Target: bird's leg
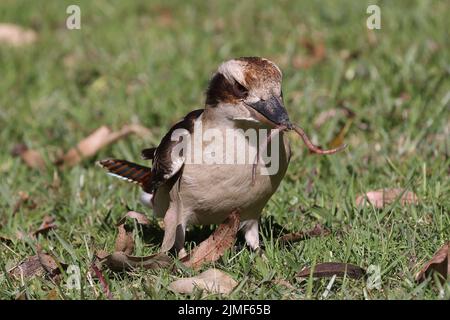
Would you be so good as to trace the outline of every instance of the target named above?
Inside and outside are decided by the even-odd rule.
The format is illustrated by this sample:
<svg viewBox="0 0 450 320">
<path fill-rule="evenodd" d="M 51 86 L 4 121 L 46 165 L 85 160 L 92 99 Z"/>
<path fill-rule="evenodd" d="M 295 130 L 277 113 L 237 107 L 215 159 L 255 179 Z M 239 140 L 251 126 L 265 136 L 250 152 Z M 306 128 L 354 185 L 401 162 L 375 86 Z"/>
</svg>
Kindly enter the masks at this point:
<svg viewBox="0 0 450 320">
<path fill-rule="evenodd" d="M 187 253 L 184 247 L 185 238 L 186 224 L 187 223 L 182 223 L 177 226 L 174 247 L 177 254 L 180 259 L 186 256 L 188 254 Z"/>
<path fill-rule="evenodd" d="M 167 252 L 173 248 L 177 251 L 184 246 L 184 241 L 185 225 L 183 222 L 178 220 L 178 216 L 177 211 L 175 207 L 171 205 L 165 214 L 164 219 L 164 235 L 163 242 L 161 246 L 161 252 Z"/>
<path fill-rule="evenodd" d="M 254 220 L 249 220 L 242 222 L 240 227 L 244 233 L 244 238 L 245 236 L 246 243 L 252 250 L 256 251 L 260 250 L 259 235 L 259 223 L 258 219 L 252 219 Z"/>
</svg>

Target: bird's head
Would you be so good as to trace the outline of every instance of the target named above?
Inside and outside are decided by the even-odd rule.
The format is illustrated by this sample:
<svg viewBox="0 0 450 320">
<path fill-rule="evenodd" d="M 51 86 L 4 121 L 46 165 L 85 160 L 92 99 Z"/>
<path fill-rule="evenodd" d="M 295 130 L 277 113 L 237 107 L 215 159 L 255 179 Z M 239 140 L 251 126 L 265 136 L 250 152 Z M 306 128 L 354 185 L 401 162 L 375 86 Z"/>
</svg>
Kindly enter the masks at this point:
<svg viewBox="0 0 450 320">
<path fill-rule="evenodd" d="M 281 71 L 277 65 L 266 59 L 258 57 L 244 57 L 227 61 L 221 64 L 211 80 L 206 95 L 206 104 L 207 108 L 219 108 L 231 119 L 237 122 L 243 122 L 264 124 L 277 127 L 283 126 L 288 129 L 293 128 L 283 103 L 283 99 L 281 87 L 282 77 Z"/>
</svg>

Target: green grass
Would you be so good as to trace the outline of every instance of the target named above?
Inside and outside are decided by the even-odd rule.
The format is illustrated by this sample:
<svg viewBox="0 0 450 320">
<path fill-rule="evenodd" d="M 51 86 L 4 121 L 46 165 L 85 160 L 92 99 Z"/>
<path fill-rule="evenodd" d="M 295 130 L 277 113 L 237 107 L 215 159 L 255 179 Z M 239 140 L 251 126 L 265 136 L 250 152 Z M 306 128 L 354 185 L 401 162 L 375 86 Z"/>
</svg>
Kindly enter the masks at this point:
<svg viewBox="0 0 450 320">
<path fill-rule="evenodd" d="M 40 38 L 36 44 L 22 48 L 0 47 L 0 199 L 0 235 L 14 238 L 16 232 L 36 229 L 46 214 L 56 216 L 58 229 L 35 242 L 16 240 L 11 244 L 0 243 L 0 267 L 5 271 L 33 253 L 37 244 L 66 263 L 79 265 L 84 276 L 97 247 L 113 250 L 116 233 L 114 224 L 129 208 L 152 215 L 138 201 L 138 188 L 110 178 L 94 164 L 96 160 L 111 156 L 138 161 L 140 149 L 156 144 L 168 128 L 188 111 L 203 106 L 205 88 L 211 75 L 222 61 L 239 56 L 264 56 L 276 62 L 283 70 L 285 103 L 292 119 L 323 145 L 332 140 L 346 120 L 339 114 L 318 129 L 312 124 L 320 113 L 342 104 L 352 109 L 356 116 L 345 138 L 350 147 L 343 153 L 329 157 L 309 156 L 300 140 L 292 135 L 293 157 L 286 177 L 264 211 L 262 232 L 267 260 L 257 257 L 247 249 L 227 253 L 215 266 L 230 273 L 241 284 L 230 298 L 255 299 L 320 299 L 330 280 L 296 279 L 296 272 L 315 263 L 331 261 L 352 263 L 367 268 L 371 265 L 379 266 L 382 273 L 382 289 L 367 290 L 365 280 L 336 279 L 326 299 L 434 299 L 450 297 L 449 284 L 441 290 L 432 280 L 419 285 L 414 282 L 414 274 L 450 236 L 449 121 L 450 80 L 449 5 L 446 1 L 283 1 L 202 2 L 170 1 L 55 1 L 21 1 L 3 0 L 0 5 L 0 21 L 16 23 L 36 30 Z M 99 126 L 107 125 L 115 129 L 134 121 L 151 128 L 153 135 L 149 139 L 127 138 L 107 148 L 73 168 L 58 170 L 50 163 L 61 150 L 67 150 Z M 185 298 L 168 291 L 167 286 L 175 277 L 195 274 L 187 269 L 175 275 L 162 271 L 104 272 L 115 298 L 160 299 Z M 10 299 L 23 292 L 31 299 L 45 299 L 52 291 L 59 299 L 104 298 L 99 284 L 94 281 L 94 289 L 83 275 L 83 292 L 56 287 L 48 279 L 36 277 L 22 282 L 12 279 L 0 273 L 0 298 Z M 397 203 L 380 210 L 369 207 L 358 210 L 354 204 L 355 194 L 384 187 L 403 187 L 418 194 L 421 202 L 416 206 L 403 206 Z M 285 247 L 279 245 L 271 225 L 276 223 L 290 230 L 307 230 L 319 222 L 332 229 L 332 235 L 314 238 Z M 291 61 L 307 53 L 300 43 L 306 36 L 325 41 L 326 59 L 308 69 L 296 69 Z M 9 151 L 20 141 L 44 153 L 49 169 L 42 173 L 27 168 L 21 160 L 10 155 Z M 66 6 L 79 3 L 82 13 L 82 30 L 70 31 L 65 28 Z M 366 25 L 366 7 L 374 2 L 381 6 L 382 28 L 369 34 Z M 136 231 L 137 256 L 158 251 L 157 240 L 145 239 Z M 38 205 L 33 210 L 24 206 L 14 215 L 13 210 L 19 191 L 26 191 Z M 283 278 L 295 286 L 295 291 L 273 282 Z M 343 60 L 342 50 L 359 53 L 355 59 Z M 60 188 L 50 187 L 56 176 L 60 181 Z"/>
</svg>

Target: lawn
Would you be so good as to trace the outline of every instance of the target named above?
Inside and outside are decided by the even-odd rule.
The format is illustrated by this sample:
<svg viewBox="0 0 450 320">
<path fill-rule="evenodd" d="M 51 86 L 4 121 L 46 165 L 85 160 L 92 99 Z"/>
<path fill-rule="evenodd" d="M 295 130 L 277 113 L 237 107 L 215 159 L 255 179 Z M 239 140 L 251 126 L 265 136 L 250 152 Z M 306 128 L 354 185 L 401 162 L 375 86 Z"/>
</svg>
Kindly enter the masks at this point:
<svg viewBox="0 0 450 320">
<path fill-rule="evenodd" d="M 348 147 L 344 152 L 330 156 L 310 155 L 297 136 L 291 135 L 293 156 L 285 179 L 263 212 L 261 234 L 266 252 L 262 258 L 241 245 L 227 252 L 214 266 L 228 272 L 239 284 L 229 299 L 450 299 L 450 285 L 439 286 L 433 279 L 417 284 L 413 276 L 450 237 L 450 161 L 449 156 L 450 116 L 450 4 L 446 1 L 243 1 L 150 1 L 23 1 L 1 0 L 0 21 L 17 24 L 37 31 L 38 39 L 35 43 L 14 48 L 0 44 L 0 182 L 0 235 L 11 240 L 0 242 L 0 299 L 104 299 L 101 284 L 87 276 L 94 252 L 100 249 L 112 251 L 117 233 L 115 223 L 129 210 L 144 212 L 152 219 L 154 232 L 143 235 L 139 227 L 134 228 L 135 255 L 147 255 L 158 251 L 162 234 L 150 210 L 139 203 L 139 188 L 108 176 L 94 161 L 112 156 L 142 163 L 139 150 L 157 144 L 168 128 L 188 112 L 203 106 L 205 89 L 210 77 L 222 61 L 241 56 L 264 56 L 277 63 L 284 72 L 283 88 L 285 104 L 293 122 L 300 124 L 318 144 L 329 147 L 341 132 Z M 188 269 L 172 273 L 167 269 L 120 272 L 102 271 L 115 299 L 164 299 L 201 298 L 201 291 L 189 296 L 170 292 L 167 285 L 175 279 L 199 273 Z M 132 136 L 122 139 L 73 167 L 59 168 L 52 163 L 59 156 L 103 124 L 117 130 L 129 123 L 138 123 L 150 129 L 152 133 L 145 137 Z M 66 288 L 64 277 L 58 285 L 45 277 L 16 279 L 5 272 L 36 252 L 38 247 L 65 263 L 80 266 L 82 290 Z M 322 262 L 345 262 L 381 271 L 381 286 L 369 288 L 365 279 L 337 278 L 325 295 L 330 279 L 299 278 L 295 275 L 304 268 Z M 371 206 L 359 207 L 354 203 L 357 195 L 383 188 L 403 188 L 418 195 L 417 205 L 395 202 L 380 209 Z M 319 223 L 331 230 L 331 234 L 285 245 L 277 241 L 279 229 L 306 231 Z M 41 171 L 28 168 L 20 158 L 12 156 L 11 151 L 20 142 L 44 155 L 46 168 Z M 45 215 L 54 216 L 57 227 L 46 235 L 23 239 L 16 234 L 37 230 Z M 81 9 L 81 30 L 67 30 L 66 25 L 66 7 L 77 3 Z M 367 30 L 367 5 L 374 3 L 381 7 L 381 30 Z M 189 243 L 192 247 L 212 233 L 214 226 L 188 230 Z M 336 114 L 318 125 L 319 116 L 330 110 Z M 30 199 L 17 207 L 17 200 L 25 191 Z M 217 295 L 207 295 L 203 298 L 222 298 Z"/>
</svg>

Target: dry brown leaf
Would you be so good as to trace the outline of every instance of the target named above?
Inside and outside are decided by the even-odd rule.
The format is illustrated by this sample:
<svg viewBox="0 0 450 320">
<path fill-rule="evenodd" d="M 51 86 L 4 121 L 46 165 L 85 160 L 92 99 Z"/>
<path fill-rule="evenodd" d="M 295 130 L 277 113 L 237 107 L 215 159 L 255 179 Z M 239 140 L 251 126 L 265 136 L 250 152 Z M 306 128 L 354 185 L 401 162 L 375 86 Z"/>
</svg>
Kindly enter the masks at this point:
<svg viewBox="0 0 450 320">
<path fill-rule="evenodd" d="M 97 264 L 93 263 L 91 265 L 91 269 L 99 280 L 102 287 L 104 293 L 107 298 L 111 300 L 112 299 L 113 299 L 108 283 L 104 277 L 101 271 L 96 265 Z"/>
<path fill-rule="evenodd" d="M 29 278 L 36 275 L 38 276 L 42 276 L 47 273 L 52 279 L 60 273 L 59 266 L 55 259 L 51 256 L 47 254 L 43 253 L 37 253 L 39 254 L 30 257 L 9 271 L 11 275 L 19 279 L 24 278 Z M 61 264 L 61 266 L 65 267 L 65 264 Z"/>
<path fill-rule="evenodd" d="M 329 263 L 325 263 L 317 264 L 312 270 L 308 267 L 305 268 L 297 274 L 300 277 L 309 277 L 312 271 L 312 276 L 316 278 L 321 278 L 332 277 L 334 274 L 338 277 L 344 277 L 345 273 L 349 278 L 355 279 L 359 279 L 365 275 L 365 270 L 358 266 L 350 264 L 344 263 L 335 263 L 331 262 Z"/>
<path fill-rule="evenodd" d="M 227 218 L 215 231 L 211 236 L 197 246 L 193 250 L 189 255 L 182 259 L 182 261 L 185 265 L 194 269 L 200 268 L 204 263 L 217 261 L 224 253 L 227 249 L 231 248 L 234 243 L 240 222 L 240 217 L 238 212 L 234 210 Z"/>
<path fill-rule="evenodd" d="M 18 240 L 35 240 L 37 235 L 41 234 L 45 234 L 54 229 L 57 227 L 54 217 L 49 216 L 45 216 L 42 223 L 41 224 L 38 229 L 32 232 L 27 232 L 19 231 L 21 230 L 16 231 L 15 238 Z M 8 238 L 4 238 L 5 242 L 12 241 L 12 239 Z"/>
<path fill-rule="evenodd" d="M 95 252 L 95 257 L 99 260 L 103 260 L 107 258 L 110 254 L 107 251 L 103 250 L 99 250 Z"/>
<path fill-rule="evenodd" d="M 367 202 L 377 208 L 382 208 L 386 205 L 393 203 L 399 196 L 400 198 L 399 202 L 403 205 L 409 204 L 418 205 L 418 198 L 416 194 L 412 192 L 399 188 L 395 188 L 391 189 L 385 188 L 387 189 L 381 189 L 374 191 L 370 191 L 363 195 L 359 195 L 356 199 L 356 205 L 361 206 L 367 204 Z"/>
<path fill-rule="evenodd" d="M 22 159 L 30 168 L 42 170 L 45 169 L 45 162 L 43 158 L 39 152 L 35 150 L 27 150 L 20 155 Z"/>
<path fill-rule="evenodd" d="M 417 274 L 415 278 L 417 282 L 422 282 L 434 271 L 440 274 L 442 277 L 439 278 L 443 284 L 448 280 L 450 272 L 450 242 L 447 242 L 442 246 Z"/>
<path fill-rule="evenodd" d="M 101 149 L 106 146 L 115 142 L 120 139 L 125 137 L 133 133 L 142 136 L 148 135 L 150 133 L 149 129 L 136 124 L 122 126 L 121 130 L 114 132 L 106 126 L 100 127 L 87 137 L 78 143 L 77 146 L 69 150 L 66 154 L 56 161 L 57 165 L 73 166 L 79 163 L 83 159 L 94 155 Z"/>
<path fill-rule="evenodd" d="M 123 252 L 128 255 L 133 253 L 134 247 L 134 241 L 133 237 L 132 232 L 127 232 L 125 229 L 124 224 L 122 224 L 118 226 L 118 235 L 116 239 L 115 247 L 115 251 L 119 252 Z"/>
<path fill-rule="evenodd" d="M 28 278 L 35 275 L 39 275 L 39 276 L 43 275 L 45 271 L 42 266 L 37 255 L 35 255 L 28 258 L 24 261 L 15 267 L 11 270 L 10 271 L 11 275 L 15 276 L 17 278 Z"/>
<path fill-rule="evenodd" d="M 58 264 L 55 259 L 51 256 L 47 254 L 42 253 L 38 253 L 37 255 L 42 266 L 47 273 L 48 274 L 52 277 L 53 277 L 60 273 L 59 269 Z"/>
<path fill-rule="evenodd" d="M 163 253 L 159 253 L 147 256 L 132 256 L 128 255 L 123 252 L 114 252 L 114 253 L 105 257 L 105 263 L 108 268 L 113 271 L 120 271 L 131 270 L 135 268 L 154 269 L 171 267 L 173 264 L 173 260 L 167 255 Z"/>
<path fill-rule="evenodd" d="M 179 293 L 188 294 L 192 293 L 196 287 L 197 288 L 206 291 L 210 293 L 219 294 L 229 294 L 236 287 L 238 283 L 229 275 L 220 270 L 212 268 L 202 273 L 197 276 L 189 278 L 180 279 L 170 283 L 169 288 L 171 291 Z"/>
<path fill-rule="evenodd" d="M 33 43 L 37 40 L 37 33 L 30 29 L 26 29 L 20 26 L 14 24 L 6 23 L 0 23 L 0 44 L 5 44 L 17 47 L 27 45 Z"/>
<path fill-rule="evenodd" d="M 118 225 L 123 224 L 124 224 L 126 219 L 129 218 L 135 219 L 138 223 L 143 225 L 147 225 L 151 224 L 151 222 L 145 214 L 133 211 L 129 211 L 126 215 L 119 220 Z"/>
<path fill-rule="evenodd" d="M 39 234 L 44 234 L 51 230 L 56 228 L 57 226 L 55 222 L 55 218 L 51 216 L 46 215 L 43 220 L 43 221 L 38 229 L 32 233 L 33 236 L 37 236 Z"/>
<path fill-rule="evenodd" d="M 131 232 L 127 232 L 124 225 L 126 218 L 136 219 L 139 224 L 150 224 L 150 220 L 144 215 L 140 213 L 132 211 L 129 211 L 124 217 L 120 219 L 118 226 L 118 234 L 115 245 L 115 253 L 109 254 L 102 250 L 96 252 L 96 257 L 100 263 L 104 263 L 107 267 L 113 271 L 121 271 L 130 270 L 135 268 L 154 269 L 165 267 L 169 267 L 173 265 L 172 259 L 167 255 L 163 253 L 159 253 L 148 256 L 131 256 L 134 248 L 134 240 Z"/>
<path fill-rule="evenodd" d="M 12 156 L 20 156 L 27 166 L 34 169 L 43 170 L 45 169 L 45 162 L 42 156 L 38 151 L 30 149 L 24 144 L 16 144 L 11 152 Z"/>
<path fill-rule="evenodd" d="M 300 241 L 313 237 L 325 236 L 330 234 L 331 232 L 320 224 L 316 224 L 314 228 L 306 232 L 294 232 L 286 234 L 280 237 L 279 240 L 282 243 L 290 243 L 298 241 Z"/>
</svg>

